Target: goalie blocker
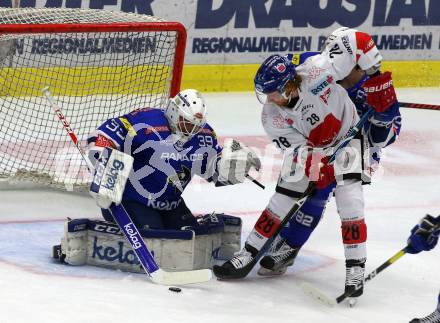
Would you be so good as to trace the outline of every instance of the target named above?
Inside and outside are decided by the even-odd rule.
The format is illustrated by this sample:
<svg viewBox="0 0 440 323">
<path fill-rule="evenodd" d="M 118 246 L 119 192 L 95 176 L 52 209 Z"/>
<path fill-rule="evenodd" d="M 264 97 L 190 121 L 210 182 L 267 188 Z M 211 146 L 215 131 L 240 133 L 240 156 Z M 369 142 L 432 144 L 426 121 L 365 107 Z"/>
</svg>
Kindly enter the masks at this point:
<svg viewBox="0 0 440 323">
<path fill-rule="evenodd" d="M 192 270 L 210 268 L 218 261 L 226 260 L 232 258 L 234 253 L 240 249 L 241 237 L 241 219 L 236 217 L 222 214 L 211 214 L 198 218 L 199 225 L 195 227 L 185 227 L 180 230 L 139 230 L 159 266 L 164 270 L 173 271 Z M 138 273 L 144 272 L 134 252 L 117 225 L 109 222 L 87 219 L 69 220 L 64 225 L 64 236 L 61 240 L 61 245 L 53 246 L 53 257 L 70 265 L 90 265 L 109 268 Z"/>
</svg>

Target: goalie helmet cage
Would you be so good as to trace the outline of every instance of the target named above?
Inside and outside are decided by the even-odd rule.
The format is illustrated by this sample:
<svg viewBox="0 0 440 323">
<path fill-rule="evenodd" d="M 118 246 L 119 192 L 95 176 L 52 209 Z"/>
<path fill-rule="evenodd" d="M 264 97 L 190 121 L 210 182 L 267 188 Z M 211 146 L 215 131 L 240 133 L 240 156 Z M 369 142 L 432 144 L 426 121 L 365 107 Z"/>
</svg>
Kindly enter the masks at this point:
<svg viewBox="0 0 440 323">
<path fill-rule="evenodd" d="M 112 117 L 120 116 L 138 108 L 148 107 L 165 108 L 168 98 L 179 92 L 186 41 L 186 31 L 183 25 L 177 22 L 166 22 L 157 17 L 129 13 L 84 9 L 14 8 L 1 8 L 0 13 L 0 176 L 1 182 L 14 183 L 28 181 L 67 190 L 85 190 L 90 180 L 87 168 L 42 94 L 42 88 L 48 87 L 84 147 L 87 137 L 103 122 Z"/>
</svg>

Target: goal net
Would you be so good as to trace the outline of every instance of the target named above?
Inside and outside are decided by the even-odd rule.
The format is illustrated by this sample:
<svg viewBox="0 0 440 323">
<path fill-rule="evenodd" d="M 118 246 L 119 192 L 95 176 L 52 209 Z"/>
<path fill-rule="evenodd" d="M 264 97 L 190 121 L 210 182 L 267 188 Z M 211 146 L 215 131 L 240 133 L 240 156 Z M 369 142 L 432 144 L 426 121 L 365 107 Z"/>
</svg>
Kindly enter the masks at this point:
<svg viewBox="0 0 440 323">
<path fill-rule="evenodd" d="M 43 87 L 48 87 L 84 147 L 87 137 L 104 121 L 112 117 L 122 115 L 137 108 L 148 107 L 161 108 L 165 106 L 169 97 L 175 95 L 179 91 L 187 32 L 180 23 L 166 22 L 156 17 L 111 11 L 80 9 L 38 9 L 28 8 L 10 9 L 0 9 L 0 181 L 14 183 L 24 181 L 30 181 L 67 190 L 85 190 L 90 180 L 87 168 L 42 93 Z"/>
</svg>

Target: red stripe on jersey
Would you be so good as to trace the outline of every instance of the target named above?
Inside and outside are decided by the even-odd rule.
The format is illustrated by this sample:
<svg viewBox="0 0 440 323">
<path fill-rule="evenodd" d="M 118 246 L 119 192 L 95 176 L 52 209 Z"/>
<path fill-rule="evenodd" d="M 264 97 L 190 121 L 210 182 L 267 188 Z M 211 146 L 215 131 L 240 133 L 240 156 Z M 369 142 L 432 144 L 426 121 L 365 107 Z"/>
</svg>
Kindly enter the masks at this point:
<svg viewBox="0 0 440 323">
<path fill-rule="evenodd" d="M 325 120 L 316 127 L 310 131 L 308 139 L 308 144 L 313 147 L 320 147 L 328 145 L 332 142 L 339 132 L 341 128 L 341 121 L 336 118 L 333 114 L 329 114 L 323 119 Z"/>
<path fill-rule="evenodd" d="M 375 46 L 374 42 L 372 38 L 369 34 L 362 32 L 357 31 L 355 34 L 356 36 L 356 42 L 357 48 L 358 50 L 362 50 L 363 53 L 367 53 L 370 50 Z"/>
<path fill-rule="evenodd" d="M 112 140 L 111 140 L 100 134 L 97 137 L 95 144 L 95 146 L 100 147 L 107 147 L 116 148 L 116 147 Z"/>
</svg>

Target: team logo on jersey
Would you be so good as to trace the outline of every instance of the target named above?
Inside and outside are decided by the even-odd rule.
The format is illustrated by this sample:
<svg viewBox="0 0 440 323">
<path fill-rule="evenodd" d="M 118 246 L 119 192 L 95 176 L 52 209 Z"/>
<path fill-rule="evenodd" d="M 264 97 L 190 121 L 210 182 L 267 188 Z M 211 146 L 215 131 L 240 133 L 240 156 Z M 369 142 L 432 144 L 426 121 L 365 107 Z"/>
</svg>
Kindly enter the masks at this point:
<svg viewBox="0 0 440 323">
<path fill-rule="evenodd" d="M 272 125 L 274 128 L 283 129 L 287 126 L 285 126 L 285 121 L 284 117 L 280 115 L 277 115 L 272 118 Z"/>
<path fill-rule="evenodd" d="M 318 77 L 326 70 L 315 66 L 311 66 L 313 67 L 310 69 L 307 77 L 308 81 L 312 81 L 318 78 Z"/>
<path fill-rule="evenodd" d="M 320 95 L 320 99 L 327 105 L 328 105 L 328 99 L 330 95 L 331 91 L 331 89 L 329 88 L 325 90 L 323 94 Z"/>
<path fill-rule="evenodd" d="M 310 90 L 313 95 L 317 95 L 328 86 L 332 83 L 334 79 L 333 78 L 331 75 L 328 75 L 328 76 L 314 87 L 310 89 Z"/>
</svg>

